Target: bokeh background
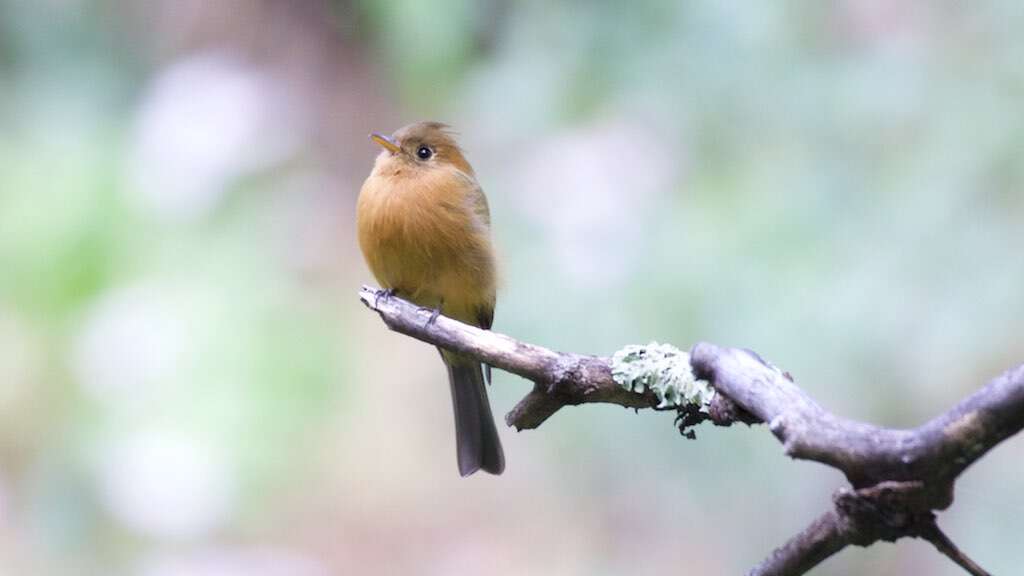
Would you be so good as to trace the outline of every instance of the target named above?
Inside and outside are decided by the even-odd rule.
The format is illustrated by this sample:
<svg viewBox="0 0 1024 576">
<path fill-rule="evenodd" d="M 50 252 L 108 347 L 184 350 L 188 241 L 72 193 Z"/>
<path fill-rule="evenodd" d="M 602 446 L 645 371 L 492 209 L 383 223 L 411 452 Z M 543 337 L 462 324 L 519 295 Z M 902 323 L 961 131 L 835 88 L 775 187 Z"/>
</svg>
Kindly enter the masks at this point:
<svg viewBox="0 0 1024 576">
<path fill-rule="evenodd" d="M 740 574 L 824 509 L 842 477 L 822 466 L 788 460 L 764 428 L 699 429 L 697 442 L 679 438 L 668 415 L 597 406 L 564 410 L 536 432 L 502 431 L 509 467 L 503 477 L 457 477 L 445 373 L 432 348 L 388 332 L 356 299 L 357 287 L 371 281 L 354 240 L 354 204 L 377 150 L 365 136 L 428 117 L 453 124 L 490 198 L 504 275 L 494 329 L 556 349 L 608 354 L 625 344 L 659 340 L 687 347 L 699 339 L 752 348 L 791 372 L 811 394 L 842 415 L 894 426 L 918 425 L 1024 357 L 1019 323 L 1024 313 L 1024 9 L 1016 2 L 707 2 L 199 0 L 0 0 L 0 567 L 10 574 L 177 576 L 380 574 Z M 1024 557 L 1024 442 L 1014 438 L 968 471 L 942 524 L 965 549 L 996 574 L 1018 573 Z M 925 543 L 846 550 L 814 574 L 960 574 Z M 490 395 L 499 418 L 531 386 L 499 373 Z"/>
</svg>

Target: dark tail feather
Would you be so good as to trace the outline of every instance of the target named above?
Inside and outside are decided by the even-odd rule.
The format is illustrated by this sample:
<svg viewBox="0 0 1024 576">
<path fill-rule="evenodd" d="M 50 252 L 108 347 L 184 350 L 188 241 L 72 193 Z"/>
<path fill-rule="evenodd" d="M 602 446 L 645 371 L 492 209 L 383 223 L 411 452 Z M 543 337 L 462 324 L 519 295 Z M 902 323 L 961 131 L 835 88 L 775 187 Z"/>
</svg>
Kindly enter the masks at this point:
<svg viewBox="0 0 1024 576">
<path fill-rule="evenodd" d="M 465 477 L 481 469 L 493 474 L 501 474 L 504 469 L 504 455 L 495 426 L 486 391 L 482 365 L 471 360 L 467 361 L 442 354 L 448 369 L 455 419 L 458 465 L 461 476 Z"/>
</svg>

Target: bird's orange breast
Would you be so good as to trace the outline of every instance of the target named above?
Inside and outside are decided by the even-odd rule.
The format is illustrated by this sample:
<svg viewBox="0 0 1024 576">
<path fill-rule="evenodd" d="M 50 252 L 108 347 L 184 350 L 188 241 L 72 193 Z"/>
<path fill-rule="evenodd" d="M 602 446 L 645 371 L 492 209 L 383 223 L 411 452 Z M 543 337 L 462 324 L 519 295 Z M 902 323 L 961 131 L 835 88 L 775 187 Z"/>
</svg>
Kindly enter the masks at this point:
<svg viewBox="0 0 1024 576">
<path fill-rule="evenodd" d="M 440 307 L 445 314 L 475 324 L 481 308 L 493 310 L 495 295 L 494 263 L 486 213 L 486 202 L 474 179 L 455 168 L 444 167 L 428 171 L 375 170 L 364 184 L 358 200 L 357 213 L 359 243 L 371 271 L 382 285 L 423 306 Z"/>
</svg>

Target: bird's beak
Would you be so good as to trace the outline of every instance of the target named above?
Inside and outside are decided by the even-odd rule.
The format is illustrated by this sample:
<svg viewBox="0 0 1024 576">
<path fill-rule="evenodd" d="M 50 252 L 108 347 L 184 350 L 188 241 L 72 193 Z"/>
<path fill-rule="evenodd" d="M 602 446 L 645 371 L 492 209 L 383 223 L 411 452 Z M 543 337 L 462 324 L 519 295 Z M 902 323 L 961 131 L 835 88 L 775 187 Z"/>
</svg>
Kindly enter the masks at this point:
<svg viewBox="0 0 1024 576">
<path fill-rule="evenodd" d="M 371 134 L 370 133 L 370 138 L 375 142 L 392 153 L 393 154 L 399 153 L 401 149 L 395 141 L 388 137 L 376 132 Z"/>
</svg>

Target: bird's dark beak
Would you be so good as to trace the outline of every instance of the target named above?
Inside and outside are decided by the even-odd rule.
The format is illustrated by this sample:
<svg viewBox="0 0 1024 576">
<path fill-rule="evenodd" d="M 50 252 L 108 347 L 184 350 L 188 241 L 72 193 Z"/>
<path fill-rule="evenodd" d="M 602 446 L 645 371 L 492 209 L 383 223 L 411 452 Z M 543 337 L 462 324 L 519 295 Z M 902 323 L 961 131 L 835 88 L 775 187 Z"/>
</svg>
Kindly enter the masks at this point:
<svg viewBox="0 0 1024 576">
<path fill-rule="evenodd" d="M 375 133 L 370 134 L 370 138 L 375 142 L 392 153 L 393 154 L 398 154 L 401 150 L 397 143 L 392 139 L 379 133 L 373 132 Z"/>
</svg>

